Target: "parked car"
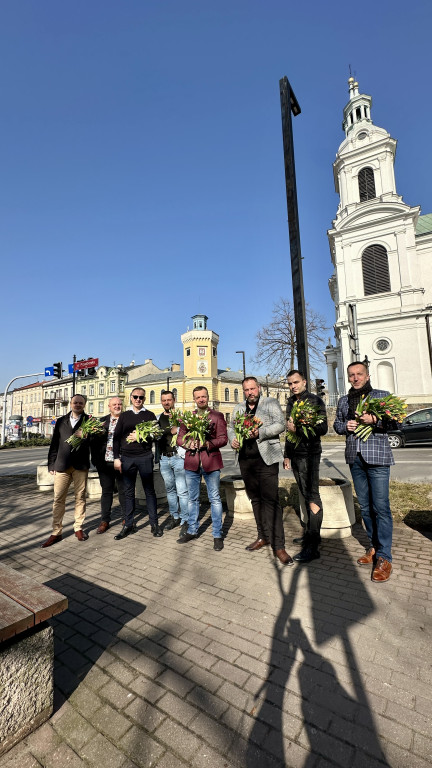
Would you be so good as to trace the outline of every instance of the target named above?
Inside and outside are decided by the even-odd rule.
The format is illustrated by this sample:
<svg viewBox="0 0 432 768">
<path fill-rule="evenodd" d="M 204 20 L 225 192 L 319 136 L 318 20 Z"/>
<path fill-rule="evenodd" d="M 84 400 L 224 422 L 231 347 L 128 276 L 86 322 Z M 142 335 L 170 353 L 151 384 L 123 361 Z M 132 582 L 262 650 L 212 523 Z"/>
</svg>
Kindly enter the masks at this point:
<svg viewBox="0 0 432 768">
<path fill-rule="evenodd" d="M 394 448 L 404 447 L 408 444 L 432 442 L 432 408 L 427 408 L 408 414 L 396 430 L 389 430 L 388 435 L 390 446 Z"/>
</svg>

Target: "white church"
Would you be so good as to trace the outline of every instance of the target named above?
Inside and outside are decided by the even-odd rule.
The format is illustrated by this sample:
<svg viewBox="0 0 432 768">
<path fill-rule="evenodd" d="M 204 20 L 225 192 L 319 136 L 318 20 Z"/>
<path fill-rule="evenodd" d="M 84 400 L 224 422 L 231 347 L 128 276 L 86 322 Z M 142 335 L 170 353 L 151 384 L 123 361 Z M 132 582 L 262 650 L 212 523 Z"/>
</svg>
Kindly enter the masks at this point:
<svg viewBox="0 0 432 768">
<path fill-rule="evenodd" d="M 358 92 L 358 83 L 351 77 L 349 81 L 349 100 L 343 112 L 344 140 L 339 148 L 333 165 L 335 187 L 340 199 L 336 217 L 328 234 L 334 272 L 329 281 L 330 293 L 335 305 L 335 344 L 329 344 L 324 352 L 327 364 L 329 400 L 332 405 L 336 397 L 346 392 L 346 366 L 354 360 L 368 360 L 373 385 L 405 397 L 410 404 L 432 404 L 432 214 L 420 215 L 420 207 L 409 207 L 397 193 L 394 172 L 396 142 L 387 131 L 374 125 L 371 116 L 372 97 Z"/>
</svg>

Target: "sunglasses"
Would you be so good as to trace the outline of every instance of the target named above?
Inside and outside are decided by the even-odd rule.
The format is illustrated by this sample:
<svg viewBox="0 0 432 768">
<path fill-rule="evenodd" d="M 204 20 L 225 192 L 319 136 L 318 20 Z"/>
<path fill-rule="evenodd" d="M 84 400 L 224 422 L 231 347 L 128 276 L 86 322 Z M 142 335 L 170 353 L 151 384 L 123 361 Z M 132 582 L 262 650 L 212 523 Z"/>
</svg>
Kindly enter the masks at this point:
<svg viewBox="0 0 432 768">
<path fill-rule="evenodd" d="M 144 396 L 140 396 L 132 395 L 132 399 L 143 400 L 144 400 Z"/>
</svg>

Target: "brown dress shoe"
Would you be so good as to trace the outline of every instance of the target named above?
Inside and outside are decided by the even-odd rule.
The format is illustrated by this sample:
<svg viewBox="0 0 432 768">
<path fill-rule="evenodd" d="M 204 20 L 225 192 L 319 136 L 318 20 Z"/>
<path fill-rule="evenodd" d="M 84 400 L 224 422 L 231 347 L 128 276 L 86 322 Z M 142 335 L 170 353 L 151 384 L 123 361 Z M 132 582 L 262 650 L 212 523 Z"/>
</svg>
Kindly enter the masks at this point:
<svg viewBox="0 0 432 768">
<path fill-rule="evenodd" d="M 86 541 L 88 538 L 88 534 L 86 533 L 81 529 L 76 531 L 75 532 L 75 536 L 77 537 L 78 541 Z"/>
<path fill-rule="evenodd" d="M 375 549 L 372 547 L 366 551 L 365 555 L 364 555 L 357 559 L 357 564 L 362 565 L 368 565 L 372 564 L 374 559 L 375 553 Z"/>
<path fill-rule="evenodd" d="M 102 534 L 106 532 L 109 529 L 110 525 L 109 523 L 105 521 L 101 521 L 96 531 L 97 534 Z"/>
<path fill-rule="evenodd" d="M 274 554 L 277 559 L 284 565 L 289 565 L 289 566 L 293 565 L 294 561 L 286 551 L 285 549 L 276 549 L 278 550 L 274 550 Z"/>
<path fill-rule="evenodd" d="M 51 535 L 44 543 L 39 546 L 43 548 L 49 547 L 62 540 L 62 535 Z"/>
<path fill-rule="evenodd" d="M 270 543 L 263 539 L 259 538 L 245 548 L 248 551 L 257 551 L 264 547 L 270 545 L 268 544 Z"/>
<path fill-rule="evenodd" d="M 383 557 L 379 557 L 375 566 L 372 573 L 372 580 L 375 582 L 384 582 L 388 580 L 392 572 L 392 566 L 391 562 L 387 561 Z"/>
</svg>

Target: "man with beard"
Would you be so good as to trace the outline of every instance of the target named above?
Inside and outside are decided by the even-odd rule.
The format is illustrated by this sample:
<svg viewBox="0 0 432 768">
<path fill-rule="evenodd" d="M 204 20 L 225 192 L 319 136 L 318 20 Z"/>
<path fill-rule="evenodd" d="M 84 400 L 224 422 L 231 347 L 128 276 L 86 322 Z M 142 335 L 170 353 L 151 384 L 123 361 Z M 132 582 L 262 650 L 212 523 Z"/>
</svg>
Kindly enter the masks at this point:
<svg viewBox="0 0 432 768">
<path fill-rule="evenodd" d="M 122 410 L 122 399 L 116 396 L 110 398 L 108 402 L 109 414 L 100 419 L 106 430 L 102 433 L 93 435 L 90 442 L 91 460 L 97 470 L 102 490 L 101 499 L 101 521 L 95 533 L 104 534 L 110 526 L 114 490 L 117 486 L 120 506 L 124 517 L 125 511 L 123 480 L 122 473 L 114 468 L 113 440 L 115 428 Z"/>
<path fill-rule="evenodd" d="M 390 393 L 372 388 L 367 365 L 361 362 L 353 362 L 347 367 L 348 377 L 351 387 L 348 394 L 339 399 L 334 427 L 337 434 L 346 434 L 346 446 L 345 457 L 350 469 L 363 520 L 369 540 L 369 547 L 364 555 L 357 560 L 358 565 L 373 565 L 372 578 L 373 582 L 384 582 L 389 579 L 392 571 L 392 535 L 393 523 L 389 500 L 389 489 L 390 467 L 394 462 L 386 432 L 393 424 L 392 420 L 381 421 L 374 415 L 365 413 L 356 419 L 356 409 L 362 397 L 369 395 L 373 398 L 385 397 Z M 355 436 L 354 432 L 359 423 L 372 426 L 373 431 L 366 442 Z"/>
<path fill-rule="evenodd" d="M 247 494 L 251 501 L 257 527 L 257 539 L 245 548 L 249 551 L 255 552 L 266 546 L 271 546 L 275 556 L 283 565 L 293 565 L 293 560 L 285 549 L 285 540 L 282 511 L 279 499 L 278 489 L 279 463 L 283 457 L 279 436 L 285 430 L 285 419 L 277 399 L 261 396 L 261 388 L 256 378 L 249 376 L 243 380 L 242 385 L 245 401 L 234 409 L 231 423 L 228 430 L 229 439 L 234 450 L 239 450 L 239 461 L 240 471 L 245 484 Z M 236 414 L 245 412 L 256 417 L 263 423 L 253 431 L 251 438 L 245 439 L 241 448 L 235 434 L 233 424 Z"/>
<path fill-rule="evenodd" d="M 328 429 L 325 405 L 322 399 L 307 391 L 307 382 L 304 374 L 297 370 L 291 370 L 287 375 L 287 381 L 291 395 L 288 401 L 286 413 L 287 421 L 287 430 L 300 438 L 298 445 L 286 439 L 284 454 L 284 469 L 292 469 L 298 487 L 305 501 L 307 520 L 304 536 L 294 539 L 294 543 L 300 543 L 302 547 L 301 551 L 293 557 L 294 561 L 307 563 L 319 557 L 320 532 L 323 518 L 323 511 L 321 498 L 319 492 L 319 468 L 321 456 L 321 436 L 326 434 Z M 291 417 L 291 413 L 295 403 L 304 400 L 319 408 L 319 417 L 322 421 L 314 427 L 315 435 L 310 434 L 306 437 L 301 431 L 298 436 L 296 428 Z"/>
<path fill-rule="evenodd" d="M 170 517 L 165 526 L 165 530 L 171 530 L 181 524 L 180 535 L 186 533 L 188 520 L 188 495 L 184 465 L 186 450 L 180 446 L 173 444 L 174 436 L 178 433 L 179 427 L 170 427 L 170 413 L 175 407 L 175 398 L 173 392 L 166 391 L 161 393 L 161 401 L 164 411 L 159 417 L 159 424 L 164 433 L 157 443 L 157 450 L 160 457 L 159 462 L 160 470 L 166 489 Z"/>
</svg>

